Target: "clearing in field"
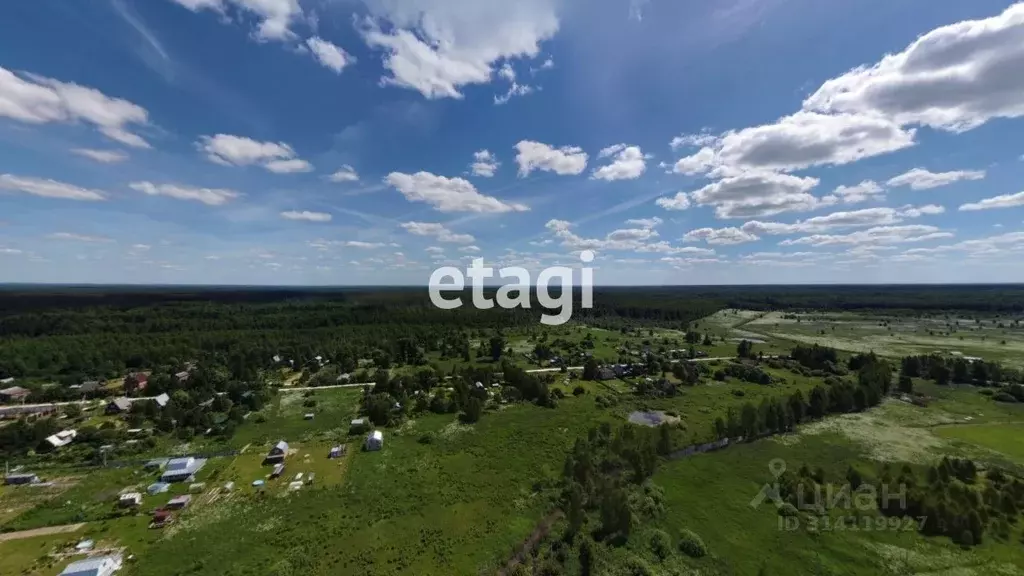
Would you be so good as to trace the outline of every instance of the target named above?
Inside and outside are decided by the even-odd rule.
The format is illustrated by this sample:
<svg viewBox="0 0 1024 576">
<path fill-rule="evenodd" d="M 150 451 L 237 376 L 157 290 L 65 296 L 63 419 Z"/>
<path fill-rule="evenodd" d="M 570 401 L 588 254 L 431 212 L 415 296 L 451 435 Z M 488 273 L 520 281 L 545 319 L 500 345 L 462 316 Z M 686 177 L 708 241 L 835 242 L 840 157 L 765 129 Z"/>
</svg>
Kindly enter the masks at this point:
<svg viewBox="0 0 1024 576">
<path fill-rule="evenodd" d="M 1019 464 L 1024 465 L 1024 423 L 1007 423 L 1003 424 L 991 424 L 963 425 L 940 428 L 935 431 L 939 436 L 949 439 L 961 441 L 996 452 Z"/>
</svg>

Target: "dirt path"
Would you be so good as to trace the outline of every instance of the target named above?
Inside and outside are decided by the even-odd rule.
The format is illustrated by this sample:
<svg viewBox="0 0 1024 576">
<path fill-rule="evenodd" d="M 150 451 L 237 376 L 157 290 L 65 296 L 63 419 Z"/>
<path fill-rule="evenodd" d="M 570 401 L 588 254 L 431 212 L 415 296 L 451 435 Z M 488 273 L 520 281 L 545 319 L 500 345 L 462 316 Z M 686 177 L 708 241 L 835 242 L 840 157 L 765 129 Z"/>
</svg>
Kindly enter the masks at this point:
<svg viewBox="0 0 1024 576">
<path fill-rule="evenodd" d="M 87 524 L 83 523 L 48 527 L 34 529 L 0 534 L 0 542 L 49 535 L 75 532 L 83 528 Z"/>
</svg>

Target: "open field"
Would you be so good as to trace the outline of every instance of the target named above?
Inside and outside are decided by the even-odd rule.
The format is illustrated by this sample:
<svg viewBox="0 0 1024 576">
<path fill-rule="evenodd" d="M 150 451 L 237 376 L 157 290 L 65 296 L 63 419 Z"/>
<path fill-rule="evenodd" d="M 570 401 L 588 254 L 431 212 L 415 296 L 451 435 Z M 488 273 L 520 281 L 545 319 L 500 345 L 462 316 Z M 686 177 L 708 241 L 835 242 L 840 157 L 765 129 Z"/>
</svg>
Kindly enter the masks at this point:
<svg viewBox="0 0 1024 576">
<path fill-rule="evenodd" d="M 944 438 L 963 441 L 987 449 L 997 452 L 1020 465 L 1024 466 L 1024 422 L 996 424 L 963 425 L 952 427 L 944 427 L 935 431 Z"/>
</svg>

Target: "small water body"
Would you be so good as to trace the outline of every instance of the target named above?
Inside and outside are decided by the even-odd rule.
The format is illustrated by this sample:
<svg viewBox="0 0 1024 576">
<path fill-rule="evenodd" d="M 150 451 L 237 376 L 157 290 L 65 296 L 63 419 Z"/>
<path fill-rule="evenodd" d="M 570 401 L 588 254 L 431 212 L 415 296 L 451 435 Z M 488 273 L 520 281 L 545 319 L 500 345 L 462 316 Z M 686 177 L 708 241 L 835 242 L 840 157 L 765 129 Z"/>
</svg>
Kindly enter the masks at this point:
<svg viewBox="0 0 1024 576">
<path fill-rule="evenodd" d="M 652 427 L 656 427 L 664 423 L 672 423 L 678 421 L 678 418 L 669 415 L 660 411 L 635 411 L 630 414 L 628 420 L 632 423 Z"/>
</svg>

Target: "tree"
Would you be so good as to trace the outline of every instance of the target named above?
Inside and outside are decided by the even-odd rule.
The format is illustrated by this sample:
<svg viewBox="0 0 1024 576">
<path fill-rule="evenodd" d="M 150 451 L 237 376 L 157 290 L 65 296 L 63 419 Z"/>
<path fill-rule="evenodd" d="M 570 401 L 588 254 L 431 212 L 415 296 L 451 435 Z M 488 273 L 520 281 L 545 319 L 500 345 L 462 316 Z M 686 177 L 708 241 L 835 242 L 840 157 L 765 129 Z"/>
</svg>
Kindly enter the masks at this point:
<svg viewBox="0 0 1024 576">
<path fill-rule="evenodd" d="M 592 381 L 597 379 L 598 364 L 596 360 L 591 356 L 584 365 L 582 377 L 584 380 L 588 380 Z"/>
<path fill-rule="evenodd" d="M 483 409 L 483 404 L 481 400 L 475 396 L 471 396 L 466 403 L 462 417 L 462 420 L 467 423 L 474 423 L 480 420 Z"/>
<path fill-rule="evenodd" d="M 505 339 L 500 335 L 496 335 L 491 337 L 489 342 L 492 361 L 497 362 L 500 360 L 505 347 Z"/>
<path fill-rule="evenodd" d="M 671 453 L 672 449 L 672 443 L 670 426 L 666 423 L 664 423 L 659 426 L 659 436 L 657 450 L 660 455 L 665 456 Z"/>
<path fill-rule="evenodd" d="M 913 393 L 913 382 L 911 378 L 904 373 L 900 375 L 898 385 L 898 390 L 903 393 L 908 394 Z"/>
<path fill-rule="evenodd" d="M 702 345 L 707 346 L 711 346 L 714 344 L 713 343 L 710 336 L 711 335 L 705 334 L 702 344 Z"/>
<path fill-rule="evenodd" d="M 737 356 L 741 358 L 748 358 L 752 356 L 752 343 L 748 340 L 744 339 L 740 341 L 737 347 Z"/>
</svg>

